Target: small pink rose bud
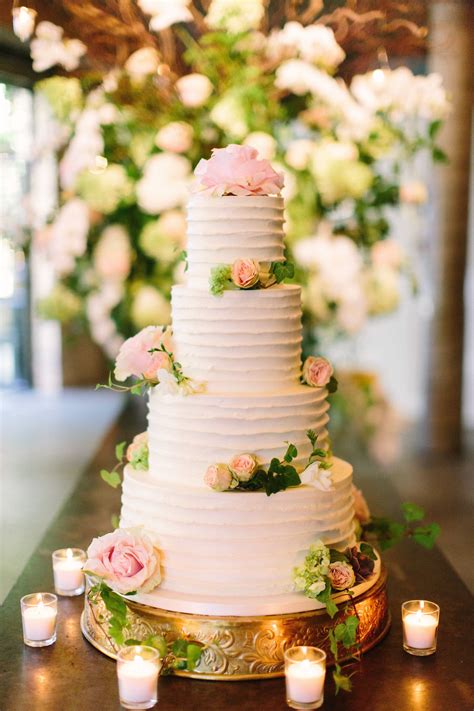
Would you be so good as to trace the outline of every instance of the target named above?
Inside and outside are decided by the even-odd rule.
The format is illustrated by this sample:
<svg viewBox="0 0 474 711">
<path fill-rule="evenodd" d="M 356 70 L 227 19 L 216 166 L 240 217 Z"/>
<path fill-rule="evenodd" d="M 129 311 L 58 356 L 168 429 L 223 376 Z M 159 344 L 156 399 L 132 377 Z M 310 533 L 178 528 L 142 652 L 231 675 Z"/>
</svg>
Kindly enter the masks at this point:
<svg viewBox="0 0 474 711">
<path fill-rule="evenodd" d="M 250 259 L 238 259 L 232 264 L 231 276 L 232 282 L 238 287 L 242 289 L 248 289 L 256 285 L 259 280 L 260 265 L 257 261 Z"/>
<path fill-rule="evenodd" d="M 258 467 L 258 463 L 256 457 L 251 454 L 241 454 L 233 457 L 229 463 L 229 468 L 239 481 L 246 482 L 252 478 Z"/>
<path fill-rule="evenodd" d="M 333 374 L 333 368 L 330 362 L 326 359 L 320 356 L 316 357 L 310 355 L 305 361 L 303 368 L 303 380 L 309 385 L 313 387 L 323 387 L 328 384 Z"/>
<path fill-rule="evenodd" d="M 329 565 L 329 578 L 333 589 L 338 590 L 347 590 L 355 584 L 355 574 L 353 568 L 347 563 L 343 561 L 337 561 Z"/>
<path fill-rule="evenodd" d="M 223 463 L 218 463 L 209 466 L 205 474 L 204 479 L 205 484 L 216 491 L 222 492 L 232 488 L 233 481 L 233 477 L 232 473 L 227 465 Z"/>
</svg>

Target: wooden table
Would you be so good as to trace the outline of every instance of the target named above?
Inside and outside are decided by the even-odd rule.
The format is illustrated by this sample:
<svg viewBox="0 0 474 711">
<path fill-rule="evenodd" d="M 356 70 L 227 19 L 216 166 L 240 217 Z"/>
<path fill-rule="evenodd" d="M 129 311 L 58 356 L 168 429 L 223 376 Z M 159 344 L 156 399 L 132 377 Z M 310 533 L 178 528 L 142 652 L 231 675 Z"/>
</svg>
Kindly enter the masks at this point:
<svg viewBox="0 0 474 711">
<path fill-rule="evenodd" d="M 473 601 L 470 593 L 438 550 L 426 551 L 408 541 L 385 556 L 389 571 L 389 591 L 393 622 L 388 638 L 364 657 L 359 673 L 353 677 L 353 693 L 334 696 L 332 681 L 327 681 L 325 709 L 377 711 L 472 711 L 474 707 L 474 630 Z M 98 473 L 102 466 L 111 466 L 115 442 L 132 437 L 142 426 L 143 412 L 129 405 L 110 432 L 62 511 L 47 533 L 5 602 L 1 612 L 0 711 L 111 711 L 118 708 L 115 663 L 102 655 L 88 644 L 81 635 L 79 621 L 83 603 L 83 598 L 59 598 L 58 640 L 52 647 L 34 650 L 23 645 L 19 604 L 20 596 L 30 592 L 52 590 L 51 551 L 67 544 L 87 548 L 92 537 L 111 530 L 110 516 L 118 511 L 120 494 L 101 483 Z M 286 708 L 283 679 L 254 682 L 211 682 L 165 677 L 160 680 L 160 699 L 157 708 L 163 711 L 282 711 Z M 438 653 L 428 658 L 414 658 L 403 652 L 401 639 L 400 603 L 411 598 L 433 599 L 442 606 Z M 388 481 L 380 477 L 365 488 L 371 503 L 390 514 L 397 509 L 399 502 Z M 359 473 L 358 482 L 363 485 L 363 478 Z"/>
</svg>

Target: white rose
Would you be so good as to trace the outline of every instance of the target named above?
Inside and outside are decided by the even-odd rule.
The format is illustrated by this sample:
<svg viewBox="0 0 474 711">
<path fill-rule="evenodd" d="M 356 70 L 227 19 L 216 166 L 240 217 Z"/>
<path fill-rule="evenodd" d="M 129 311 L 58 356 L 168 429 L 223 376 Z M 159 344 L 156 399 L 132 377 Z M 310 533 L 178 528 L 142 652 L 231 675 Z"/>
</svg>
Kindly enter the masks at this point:
<svg viewBox="0 0 474 711">
<path fill-rule="evenodd" d="M 126 61 L 124 67 L 127 73 L 133 78 L 141 80 L 148 75 L 154 74 L 159 66 L 160 60 L 157 50 L 152 47 L 142 47 L 131 54 Z"/>
<path fill-rule="evenodd" d="M 142 329 L 149 325 L 166 324 L 169 322 L 170 314 L 170 307 L 169 303 L 161 293 L 153 287 L 148 285 L 143 285 L 137 292 L 132 302 L 130 314 L 134 324 L 138 329 Z"/>
<path fill-rule="evenodd" d="M 191 22 L 193 18 L 188 6 L 192 0 L 138 0 L 138 3 L 143 12 L 152 16 L 150 23 L 150 29 L 156 32 L 161 31 L 179 22 Z"/>
<path fill-rule="evenodd" d="M 168 151 L 176 153 L 183 153 L 189 150 L 192 144 L 194 130 L 190 124 L 183 122 L 170 122 L 161 128 L 158 132 L 155 138 L 155 144 L 164 151 Z"/>
<path fill-rule="evenodd" d="M 302 170 L 308 167 L 309 161 L 315 146 L 314 142 L 308 139 L 297 139 L 290 142 L 285 157 L 285 159 L 289 166 L 297 170 Z"/>
<path fill-rule="evenodd" d="M 366 280 L 366 291 L 369 307 L 369 312 L 374 315 L 388 313 L 394 310 L 398 307 L 400 299 L 400 277 L 398 272 L 388 267 L 382 267 L 374 266 L 367 271 Z"/>
<path fill-rule="evenodd" d="M 191 175 L 191 164 L 185 157 L 169 152 L 164 152 L 151 157 L 145 165 L 142 179 L 137 184 L 136 189 L 138 204 L 146 213 L 155 214 L 183 205 L 188 197 L 188 188 Z"/>
<path fill-rule="evenodd" d="M 245 139 L 243 143 L 256 149 L 260 159 L 272 160 L 275 156 L 277 145 L 276 140 L 268 133 L 259 131 L 250 133 Z"/>
<path fill-rule="evenodd" d="M 175 86 L 178 95 L 184 106 L 191 108 L 196 108 L 202 106 L 210 96 L 213 90 L 213 86 L 208 78 L 204 75 L 197 73 L 193 73 L 184 76 L 177 80 Z"/>
</svg>

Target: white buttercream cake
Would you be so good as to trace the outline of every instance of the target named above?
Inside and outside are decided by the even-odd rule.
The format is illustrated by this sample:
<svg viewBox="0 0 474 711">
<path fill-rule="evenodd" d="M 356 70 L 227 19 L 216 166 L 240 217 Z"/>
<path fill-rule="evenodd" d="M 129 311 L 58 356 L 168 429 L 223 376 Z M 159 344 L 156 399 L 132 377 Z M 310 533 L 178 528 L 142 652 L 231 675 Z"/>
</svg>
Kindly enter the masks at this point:
<svg viewBox="0 0 474 711">
<path fill-rule="evenodd" d="M 226 291 L 218 297 L 208 291 L 211 268 L 247 256 L 264 265 L 284 261 L 283 198 L 271 196 L 195 196 L 191 197 L 188 208 L 188 259 L 187 284 L 173 287 L 172 306 L 174 354 L 186 375 L 206 385 L 205 391 L 188 395 L 152 392 L 149 401 L 149 471 L 136 471 L 129 465 L 124 474 L 121 527 L 142 525 L 155 534 L 162 557 L 162 583 L 154 592 L 136 598 L 141 602 L 171 610 L 209 614 L 259 615 L 303 611 L 323 606 L 293 591 L 292 573 L 316 539 L 342 549 L 354 543 L 352 466 L 335 458 L 331 469 L 332 485 L 328 491 L 306 484 L 268 496 L 262 491 L 213 491 L 202 481 L 207 467 L 243 452 L 253 453 L 264 466 L 284 453 L 288 441 L 299 449 L 294 465 L 302 467 L 312 451 L 306 432 L 312 429 L 318 436 L 318 446 L 328 446 L 326 390 L 301 384 L 301 287 L 279 284 L 263 289 Z"/>
</svg>

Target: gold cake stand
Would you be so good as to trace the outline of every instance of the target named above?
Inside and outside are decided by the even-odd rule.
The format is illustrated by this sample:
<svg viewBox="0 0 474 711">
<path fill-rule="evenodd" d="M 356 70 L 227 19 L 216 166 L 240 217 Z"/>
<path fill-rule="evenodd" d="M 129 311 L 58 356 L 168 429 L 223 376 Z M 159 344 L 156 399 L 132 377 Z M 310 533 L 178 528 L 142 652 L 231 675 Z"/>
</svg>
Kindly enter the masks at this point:
<svg viewBox="0 0 474 711">
<path fill-rule="evenodd" d="M 328 631 L 344 619 L 344 611 L 340 612 L 331 620 L 324 610 L 278 615 L 241 617 L 231 616 L 208 616 L 173 612 L 148 606 L 127 600 L 131 624 L 127 634 L 131 638 L 143 639 L 151 634 L 163 635 L 169 642 L 179 637 L 202 643 L 204 647 L 202 657 L 194 671 L 180 670 L 173 673 L 186 677 L 211 680 L 243 680 L 283 676 L 284 671 L 283 650 L 294 645 L 310 645 L 322 648 L 327 652 L 329 664 L 333 661 L 329 648 Z M 387 572 L 383 565 L 379 578 L 369 590 L 354 599 L 355 608 L 360 619 L 359 632 L 360 651 L 365 652 L 381 641 L 388 631 L 390 624 L 390 617 L 386 589 Z M 86 596 L 85 608 L 81 618 L 81 629 L 87 640 L 95 647 L 109 657 L 116 658 L 117 650 L 113 642 L 107 636 L 107 612 L 102 602 L 92 605 Z M 355 650 L 347 650 L 346 658 L 350 657 Z"/>
</svg>

